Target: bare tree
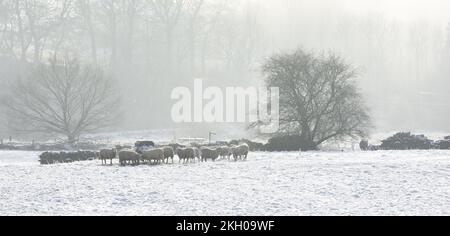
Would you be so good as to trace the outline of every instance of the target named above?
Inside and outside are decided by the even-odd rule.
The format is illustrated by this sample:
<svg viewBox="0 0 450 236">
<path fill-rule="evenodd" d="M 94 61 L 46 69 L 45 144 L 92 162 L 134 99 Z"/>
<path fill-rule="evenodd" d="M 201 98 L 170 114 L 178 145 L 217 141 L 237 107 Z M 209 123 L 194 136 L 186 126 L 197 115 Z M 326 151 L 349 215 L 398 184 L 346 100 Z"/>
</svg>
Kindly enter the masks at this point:
<svg viewBox="0 0 450 236">
<path fill-rule="evenodd" d="M 125 11 L 126 32 L 124 40 L 124 52 L 122 53 L 124 58 L 127 62 L 132 63 L 134 55 L 133 56 L 134 50 L 134 39 L 136 32 L 138 28 L 138 24 L 139 16 L 144 8 L 143 1 L 135 0 L 122 1 L 122 7 Z"/>
<path fill-rule="evenodd" d="M 117 121 L 120 101 L 113 84 L 100 69 L 81 66 L 77 60 L 67 59 L 61 62 L 53 59 L 49 65 L 40 65 L 30 75 L 27 79 L 20 80 L 13 86 L 6 102 L 8 120 L 14 131 L 29 133 L 40 133 L 56 135 L 63 135 L 67 138 L 67 142 L 71 144 L 75 143 L 81 134 L 95 131 L 99 129 L 109 127 Z"/>
<path fill-rule="evenodd" d="M 62 27 L 68 18 L 73 0 L 54 0 L 50 1 L 36 0 L 17 0 L 3 3 L 2 7 L 7 17 L 0 22 L 0 26 L 2 45 L 3 51 L 7 51 L 9 56 L 11 55 L 23 62 L 27 61 L 29 50 L 32 50 L 34 63 L 38 63 L 41 61 L 43 52 L 45 49 L 45 44 L 48 39 Z"/>
<path fill-rule="evenodd" d="M 49 2 L 48 1 L 30 0 L 23 0 L 23 9 L 27 24 L 33 40 L 33 44 L 34 62 L 37 63 L 41 62 L 45 42 L 48 37 L 60 27 L 62 27 L 67 19 L 69 13 L 71 8 L 72 0 L 62 0 L 58 1 L 54 0 Z"/>
<path fill-rule="evenodd" d="M 217 26 L 214 33 L 217 44 L 217 51 L 221 53 L 223 62 L 229 71 L 238 72 L 233 77 L 245 76 L 247 72 L 251 69 L 251 65 L 256 61 L 261 48 L 260 45 L 261 35 L 258 12 L 258 2 L 242 1 L 243 12 L 235 12 L 233 5 L 228 6 L 227 9 L 221 17 L 218 28 Z"/>
<path fill-rule="evenodd" d="M 370 126 L 370 118 L 362 97 L 357 90 L 354 80 L 357 75 L 352 67 L 344 62 L 339 56 L 333 55 L 325 57 L 317 57 L 313 54 L 299 50 L 294 53 L 277 55 L 269 59 L 263 66 L 267 87 L 280 87 L 280 133 L 301 135 L 303 150 L 313 150 L 326 141 L 332 139 L 365 137 L 368 133 Z"/>
<path fill-rule="evenodd" d="M 206 10 L 204 10 L 210 14 L 206 14 L 204 22 L 203 29 L 201 29 L 201 35 L 199 35 L 199 39 L 200 43 L 199 48 L 200 53 L 199 57 L 200 63 L 200 69 L 202 76 L 206 71 L 206 65 L 208 57 L 209 51 L 216 51 L 209 48 L 212 46 L 211 39 L 215 32 L 215 29 L 219 27 L 219 24 L 222 19 L 222 15 L 227 12 L 228 5 L 229 5 L 228 1 L 208 1 L 208 4 L 204 4 Z"/>
<path fill-rule="evenodd" d="M 168 70 L 171 70 L 173 63 L 173 56 L 174 36 L 175 30 L 178 25 L 184 9 L 186 2 L 185 0 L 147 0 L 147 2 L 150 6 L 153 12 L 155 22 L 156 22 L 162 25 L 164 30 L 166 47 L 167 65 Z"/>
<path fill-rule="evenodd" d="M 189 53 L 189 61 L 190 65 L 189 66 L 192 73 L 195 72 L 195 63 L 197 48 L 197 43 L 196 45 L 197 37 L 197 27 L 200 16 L 200 14 L 205 2 L 204 0 L 192 0 L 187 2 L 187 8 L 188 28 L 187 33 Z"/>
<path fill-rule="evenodd" d="M 91 49 L 91 59 L 94 64 L 97 64 L 98 60 L 98 55 L 97 36 L 95 28 L 95 24 L 93 14 L 94 14 L 92 5 L 91 0 L 79 0 L 77 1 L 78 5 L 78 9 L 84 24 L 83 25 L 89 36 L 90 45 Z"/>
<path fill-rule="evenodd" d="M 118 8 L 118 4 L 116 0 L 106 0 L 97 2 L 99 6 L 97 7 L 102 10 L 100 11 L 102 22 L 106 29 L 108 35 L 107 40 L 109 44 L 110 52 L 110 63 L 113 69 L 117 67 L 118 61 L 118 33 L 119 29 L 118 28 L 119 18 L 118 13 L 119 9 Z"/>
<path fill-rule="evenodd" d="M 23 12 L 23 9 L 20 1 L 11 1 L 9 2 L 2 2 L 1 10 L 2 12 L 2 17 L 0 23 L 0 51 L 4 54 L 8 55 L 24 63 L 27 58 L 27 53 L 33 40 L 31 35 L 28 30 L 27 30 Z"/>
</svg>

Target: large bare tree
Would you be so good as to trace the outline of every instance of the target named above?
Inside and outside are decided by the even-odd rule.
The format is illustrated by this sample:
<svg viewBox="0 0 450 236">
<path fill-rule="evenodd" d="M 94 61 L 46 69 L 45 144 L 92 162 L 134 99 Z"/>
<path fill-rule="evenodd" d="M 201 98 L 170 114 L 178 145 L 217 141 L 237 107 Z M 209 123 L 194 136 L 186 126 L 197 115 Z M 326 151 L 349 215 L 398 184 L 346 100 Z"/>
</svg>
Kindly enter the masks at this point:
<svg viewBox="0 0 450 236">
<path fill-rule="evenodd" d="M 76 60 L 67 59 L 62 61 L 52 60 L 49 65 L 39 65 L 26 79 L 20 80 L 12 86 L 11 92 L 5 102 L 9 122 L 14 131 L 28 133 L 40 133 L 67 137 L 67 142 L 71 144 L 75 143 L 81 134 L 94 131 L 111 126 L 118 121 L 120 98 L 113 83 L 100 69 L 83 66 Z"/>
<path fill-rule="evenodd" d="M 371 126 L 369 114 L 362 97 L 355 84 L 356 71 L 341 58 L 335 55 L 319 56 L 299 50 L 291 54 L 282 54 L 274 56 L 265 63 L 263 69 L 268 87 L 280 87 L 280 134 L 301 135 L 303 150 L 313 150 L 326 141 L 332 139 L 365 137 Z"/>
</svg>

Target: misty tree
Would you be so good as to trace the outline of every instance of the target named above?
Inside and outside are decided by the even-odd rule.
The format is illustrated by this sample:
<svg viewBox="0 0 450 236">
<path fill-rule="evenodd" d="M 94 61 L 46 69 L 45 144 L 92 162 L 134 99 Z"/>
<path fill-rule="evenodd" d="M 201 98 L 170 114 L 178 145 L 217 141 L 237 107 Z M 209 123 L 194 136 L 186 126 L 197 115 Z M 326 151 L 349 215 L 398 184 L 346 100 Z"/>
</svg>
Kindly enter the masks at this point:
<svg viewBox="0 0 450 236">
<path fill-rule="evenodd" d="M 88 36 L 90 44 L 91 56 L 91 61 L 95 64 L 97 64 L 98 60 L 98 42 L 95 22 L 94 19 L 94 15 L 95 13 L 93 7 L 92 1 L 88 0 L 79 0 L 75 3 L 77 3 L 77 7 L 78 13 L 80 16 L 82 24 L 82 29 L 84 29 Z"/>
<path fill-rule="evenodd" d="M 235 1 L 213 0 L 18 0 L 14 1 L 0 0 L 0 57 L 6 66 L 0 73 L 6 81 L 14 81 L 18 74 L 23 77 L 32 66 L 47 62 L 50 57 L 67 53 L 74 55 L 83 63 L 102 66 L 115 78 L 119 78 L 120 88 L 126 95 L 127 109 L 132 116 L 128 117 L 134 129 L 168 120 L 153 115 L 149 106 L 159 106 L 163 111 L 171 102 L 167 95 L 174 86 L 190 84 L 193 78 L 210 78 L 216 85 L 225 86 L 232 84 L 247 85 L 253 82 L 254 66 L 268 53 L 304 44 L 318 50 L 329 47 L 342 52 L 363 67 L 366 72 L 359 85 L 364 88 L 375 117 L 383 117 L 382 126 L 397 127 L 398 116 L 407 116 L 417 92 L 424 88 L 421 84 L 430 84 L 428 90 L 445 94 L 443 83 L 448 76 L 449 47 L 444 51 L 445 34 L 441 25 L 422 20 L 406 23 L 388 18 L 383 14 L 354 16 L 345 14 L 333 14 L 326 19 L 318 21 L 316 17 L 317 13 L 326 12 L 334 8 L 339 12 L 340 4 L 314 6 L 306 1 L 261 1 L 247 0 Z M 147 103 L 159 98 L 159 103 Z M 407 88 L 403 87 L 405 83 L 412 84 Z"/>
<path fill-rule="evenodd" d="M 32 133 L 38 133 L 50 135 L 57 135 L 66 137 L 69 144 L 74 144 L 82 133 L 97 131 L 102 128 L 109 127 L 119 120 L 120 99 L 113 83 L 100 69 L 81 65 L 77 60 L 69 59 L 61 61 L 55 59 L 50 61 L 49 65 L 39 65 L 27 78 L 20 80 L 12 86 L 10 93 L 5 102 L 9 124 L 15 132 Z"/>
<path fill-rule="evenodd" d="M 201 11 L 204 6 L 205 0 L 191 0 L 187 2 L 186 11 L 187 19 L 187 34 L 189 61 L 189 65 L 191 73 L 195 72 L 195 63 L 197 48 L 197 29 L 201 16 Z"/>
<path fill-rule="evenodd" d="M 214 32 L 216 43 L 217 41 L 216 51 L 221 54 L 222 60 L 228 71 L 237 72 L 237 75 L 244 75 L 250 70 L 251 66 L 257 59 L 260 55 L 261 28 L 257 3 L 248 1 L 241 1 L 243 12 L 241 13 L 233 10 L 233 6 L 225 5 L 221 19 L 218 23 Z M 238 77 L 234 75 L 233 77 Z"/>
<path fill-rule="evenodd" d="M 313 150 L 323 143 L 331 139 L 356 138 L 365 137 L 371 127 L 369 113 L 354 81 L 357 76 L 355 70 L 340 57 L 332 54 L 328 56 L 318 56 L 299 50 L 294 53 L 276 55 L 267 60 L 263 67 L 267 87 L 280 87 L 280 134 L 301 136 L 303 150 Z"/>
<path fill-rule="evenodd" d="M 2 4 L 5 17 L 0 22 L 2 49 L 6 54 L 14 56 L 22 62 L 27 61 L 30 50 L 33 57 L 33 62 L 40 63 L 46 45 L 53 36 L 62 28 L 67 21 L 70 15 L 72 0 L 54 0 L 50 1 L 40 0 L 18 0 L 16 1 L 8 1 Z M 56 36 L 60 37 L 61 35 Z"/>
<path fill-rule="evenodd" d="M 148 5 L 149 4 L 152 11 L 154 20 L 163 26 L 163 31 L 165 36 L 166 52 L 165 51 L 166 57 L 167 68 L 169 72 L 173 64 L 173 55 L 174 37 L 175 29 L 179 23 L 186 5 L 186 0 L 147 0 Z"/>
<path fill-rule="evenodd" d="M 197 31 L 196 36 L 198 43 L 198 47 L 199 53 L 195 56 L 197 56 L 200 63 L 199 67 L 200 67 L 199 71 L 201 75 L 205 75 L 207 68 L 207 62 L 209 58 L 214 55 L 214 52 L 218 52 L 214 46 L 216 46 L 212 42 L 215 37 L 217 37 L 216 31 L 220 26 L 220 22 L 224 20 L 223 15 L 227 13 L 229 6 L 229 1 L 208 1 L 204 3 L 203 12 L 200 17 L 196 17 L 201 19 L 203 21 L 197 20 L 197 26 L 195 30 Z"/>
</svg>

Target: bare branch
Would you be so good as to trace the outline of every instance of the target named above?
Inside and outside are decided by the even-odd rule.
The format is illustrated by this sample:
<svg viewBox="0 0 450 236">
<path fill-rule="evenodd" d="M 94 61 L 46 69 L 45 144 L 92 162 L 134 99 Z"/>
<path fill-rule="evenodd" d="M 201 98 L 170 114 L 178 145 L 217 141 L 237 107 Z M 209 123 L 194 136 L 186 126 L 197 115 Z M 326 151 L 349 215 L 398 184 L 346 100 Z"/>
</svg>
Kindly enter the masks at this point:
<svg viewBox="0 0 450 236">
<path fill-rule="evenodd" d="M 273 56 L 264 64 L 263 71 L 266 76 L 267 87 L 280 87 L 280 118 L 281 133 L 294 134 L 300 135 L 309 146 L 304 149 L 314 149 L 324 142 L 331 139 L 364 137 L 371 126 L 368 112 L 354 82 L 357 75 L 354 69 L 338 56 L 332 54 L 325 57 L 317 57 L 313 54 L 299 50 L 292 54 L 285 54 Z"/>
</svg>

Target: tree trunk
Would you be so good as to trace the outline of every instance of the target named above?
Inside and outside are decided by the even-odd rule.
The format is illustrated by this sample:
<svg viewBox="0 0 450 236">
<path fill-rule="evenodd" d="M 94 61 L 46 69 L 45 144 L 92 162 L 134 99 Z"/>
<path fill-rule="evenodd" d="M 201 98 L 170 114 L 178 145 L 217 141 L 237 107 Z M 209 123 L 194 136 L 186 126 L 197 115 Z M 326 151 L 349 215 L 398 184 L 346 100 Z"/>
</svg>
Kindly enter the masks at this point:
<svg viewBox="0 0 450 236">
<path fill-rule="evenodd" d="M 37 64 L 35 65 L 40 64 L 41 60 L 40 61 L 41 57 L 41 44 L 40 39 L 35 36 L 34 37 L 34 63 Z"/>
<path fill-rule="evenodd" d="M 314 141 L 310 140 L 304 140 L 301 145 L 301 151 L 314 151 L 318 149 L 317 146 L 317 145 Z"/>
<path fill-rule="evenodd" d="M 303 132 L 301 136 L 301 151 L 312 151 L 317 150 L 317 148 L 318 144 L 311 139 L 309 135 L 305 134 L 308 132 Z"/>
<path fill-rule="evenodd" d="M 69 135 L 68 134 L 67 141 L 69 145 L 73 145 L 77 142 L 76 137 L 75 135 Z"/>
</svg>

